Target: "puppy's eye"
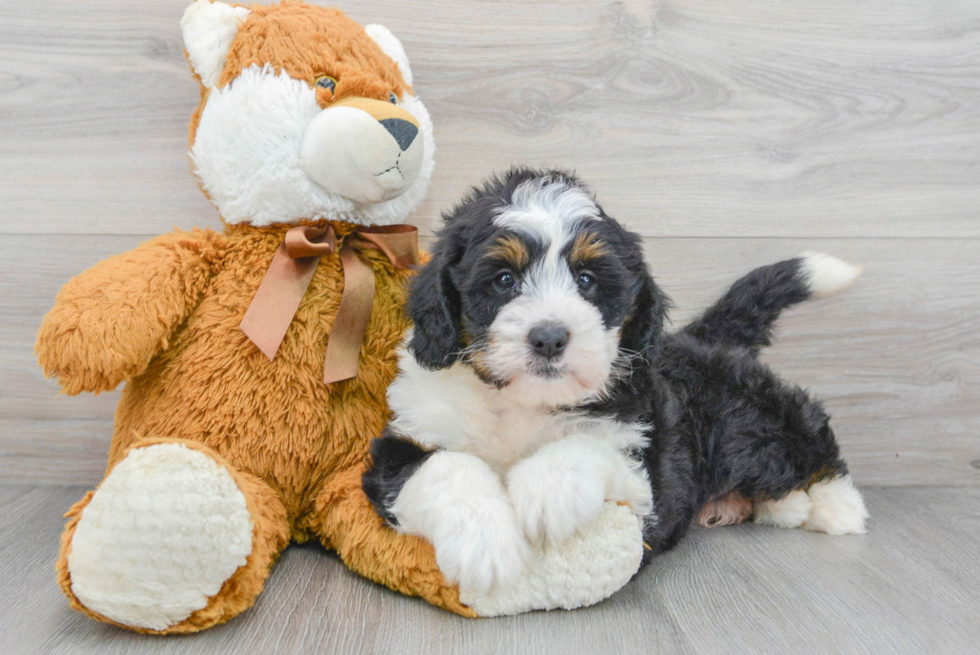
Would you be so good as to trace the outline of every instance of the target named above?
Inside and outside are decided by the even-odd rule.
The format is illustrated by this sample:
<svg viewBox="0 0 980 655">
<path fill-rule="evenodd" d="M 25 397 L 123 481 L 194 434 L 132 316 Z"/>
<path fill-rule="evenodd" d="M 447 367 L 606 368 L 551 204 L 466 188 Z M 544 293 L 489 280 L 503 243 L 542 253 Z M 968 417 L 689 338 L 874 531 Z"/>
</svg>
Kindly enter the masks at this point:
<svg viewBox="0 0 980 655">
<path fill-rule="evenodd" d="M 316 79 L 315 85 L 320 88 L 330 89 L 331 92 L 335 91 L 337 80 L 329 76 L 321 76 Z"/>
<path fill-rule="evenodd" d="M 388 100 L 391 104 L 393 104 L 397 105 L 398 103 L 398 99 L 395 93 L 390 91 L 389 93 Z"/>
<path fill-rule="evenodd" d="M 516 283 L 515 279 L 512 273 L 508 271 L 503 271 L 496 276 L 493 281 L 493 284 L 495 288 L 501 291 L 505 291 L 513 289 Z"/>
<path fill-rule="evenodd" d="M 596 282 L 595 276 L 588 272 L 581 272 L 578 276 L 576 282 L 580 289 L 587 291 L 593 288 Z"/>
</svg>

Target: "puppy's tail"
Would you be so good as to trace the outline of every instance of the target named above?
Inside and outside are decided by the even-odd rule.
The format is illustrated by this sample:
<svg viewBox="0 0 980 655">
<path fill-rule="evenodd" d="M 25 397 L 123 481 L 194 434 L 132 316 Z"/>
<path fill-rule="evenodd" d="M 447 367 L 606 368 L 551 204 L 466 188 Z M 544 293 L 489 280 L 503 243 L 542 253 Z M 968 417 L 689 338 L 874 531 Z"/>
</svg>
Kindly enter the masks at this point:
<svg viewBox="0 0 980 655">
<path fill-rule="evenodd" d="M 682 332 L 708 343 L 747 347 L 756 352 L 771 344 L 774 322 L 785 308 L 813 297 L 829 296 L 854 282 L 863 269 L 826 254 L 809 251 L 795 258 L 755 269 L 734 283 L 727 293 L 700 317 L 685 327 Z"/>
</svg>

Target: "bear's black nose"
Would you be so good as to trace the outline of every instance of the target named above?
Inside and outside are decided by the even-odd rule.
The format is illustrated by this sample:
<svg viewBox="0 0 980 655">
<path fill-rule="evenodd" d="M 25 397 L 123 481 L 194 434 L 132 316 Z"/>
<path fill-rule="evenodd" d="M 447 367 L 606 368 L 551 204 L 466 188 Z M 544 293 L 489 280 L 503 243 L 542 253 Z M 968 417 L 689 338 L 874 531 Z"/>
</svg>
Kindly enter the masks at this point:
<svg viewBox="0 0 980 655">
<path fill-rule="evenodd" d="M 397 142 L 401 150 L 404 151 L 409 147 L 416 137 L 418 133 L 418 128 L 408 121 L 397 118 L 387 118 L 379 121 Z"/>
<path fill-rule="evenodd" d="M 528 341 L 534 353 L 549 359 L 554 359 L 562 354 L 569 341 L 569 332 L 565 327 L 554 323 L 546 323 L 532 328 L 528 334 Z"/>
</svg>

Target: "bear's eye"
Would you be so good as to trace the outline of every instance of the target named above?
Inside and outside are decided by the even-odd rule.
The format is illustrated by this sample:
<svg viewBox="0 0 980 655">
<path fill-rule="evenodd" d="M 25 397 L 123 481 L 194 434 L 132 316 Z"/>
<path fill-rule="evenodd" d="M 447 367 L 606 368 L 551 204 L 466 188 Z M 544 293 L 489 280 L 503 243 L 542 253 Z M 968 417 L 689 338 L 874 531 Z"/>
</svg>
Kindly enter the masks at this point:
<svg viewBox="0 0 980 655">
<path fill-rule="evenodd" d="M 388 100 L 391 104 L 393 104 L 397 105 L 398 101 L 397 97 L 395 93 L 390 91 L 389 93 Z"/>
<path fill-rule="evenodd" d="M 321 76 L 316 79 L 315 86 L 328 89 L 332 92 L 335 90 L 337 82 L 335 79 L 329 76 Z"/>
</svg>

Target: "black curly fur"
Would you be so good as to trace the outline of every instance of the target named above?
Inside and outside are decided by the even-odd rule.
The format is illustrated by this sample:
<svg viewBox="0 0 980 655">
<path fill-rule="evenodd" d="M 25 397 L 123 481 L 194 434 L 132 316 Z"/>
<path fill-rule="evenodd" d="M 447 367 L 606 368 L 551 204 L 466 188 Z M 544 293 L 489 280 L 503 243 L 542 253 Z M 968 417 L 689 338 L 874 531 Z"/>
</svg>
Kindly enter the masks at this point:
<svg viewBox="0 0 980 655">
<path fill-rule="evenodd" d="M 603 213 L 603 220 L 632 279 L 620 286 L 631 295 L 629 315 L 622 317 L 621 351 L 632 359 L 629 372 L 619 377 L 605 398 L 577 410 L 600 416 L 647 424 L 649 444 L 642 456 L 654 491 L 654 512 L 644 525 L 644 538 L 649 548 L 645 560 L 674 546 L 707 500 L 736 490 L 755 500 L 779 498 L 818 479 L 847 473 L 825 410 L 801 388 L 785 381 L 757 358 L 760 349 L 771 342 L 773 325 L 781 310 L 810 296 L 798 258 L 756 269 L 739 280 L 706 314 L 675 334 L 665 333 L 664 324 L 669 301 L 652 279 L 642 258 L 641 238 Z M 476 188 L 448 214 L 431 262 L 426 266 L 413 285 L 409 308 L 416 330 L 408 348 L 423 366 L 441 369 L 456 360 L 461 345 L 460 288 L 452 273 L 463 262 L 469 248 L 491 235 L 493 210 L 507 202 L 518 185 L 544 175 L 582 185 L 567 172 L 515 169 Z M 385 517 L 387 504 L 415 470 L 425 451 L 408 453 L 411 457 L 381 455 L 390 446 L 379 442 L 399 439 L 390 436 L 375 442 L 375 470 L 365 475 L 365 491 Z"/>
<path fill-rule="evenodd" d="M 390 507 L 394 502 L 405 483 L 431 455 L 433 451 L 427 451 L 412 441 L 396 433 L 389 427 L 383 432 L 382 437 L 372 440 L 370 458 L 371 465 L 362 477 L 362 486 L 369 500 L 381 517 L 392 526 L 398 526 L 397 518 L 390 512 Z"/>
</svg>

